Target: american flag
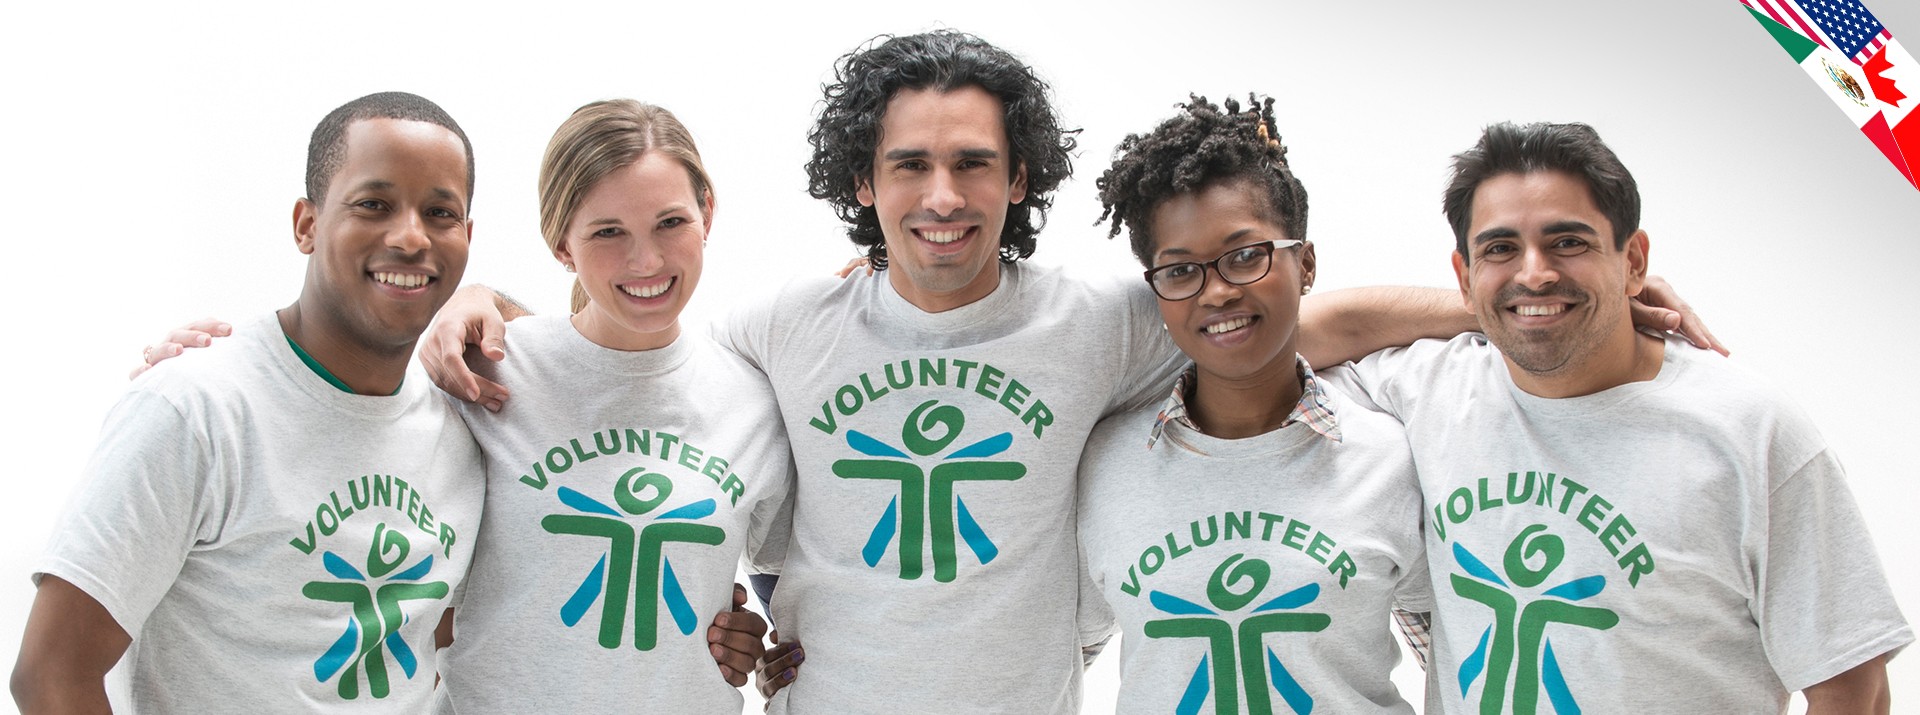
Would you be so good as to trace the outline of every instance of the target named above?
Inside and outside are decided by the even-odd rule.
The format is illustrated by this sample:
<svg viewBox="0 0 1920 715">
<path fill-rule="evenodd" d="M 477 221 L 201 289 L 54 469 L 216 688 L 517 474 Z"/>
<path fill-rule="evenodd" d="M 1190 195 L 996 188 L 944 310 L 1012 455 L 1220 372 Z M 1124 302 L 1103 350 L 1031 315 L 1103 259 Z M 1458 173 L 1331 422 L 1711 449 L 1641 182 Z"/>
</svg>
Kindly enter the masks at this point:
<svg viewBox="0 0 1920 715">
<path fill-rule="evenodd" d="M 1857 0 L 1740 0 L 1744 5 L 1768 16 L 1780 24 L 1807 37 L 1822 46 L 1838 51 L 1859 65 L 1863 65 L 1892 38 L 1890 32 Z"/>
</svg>

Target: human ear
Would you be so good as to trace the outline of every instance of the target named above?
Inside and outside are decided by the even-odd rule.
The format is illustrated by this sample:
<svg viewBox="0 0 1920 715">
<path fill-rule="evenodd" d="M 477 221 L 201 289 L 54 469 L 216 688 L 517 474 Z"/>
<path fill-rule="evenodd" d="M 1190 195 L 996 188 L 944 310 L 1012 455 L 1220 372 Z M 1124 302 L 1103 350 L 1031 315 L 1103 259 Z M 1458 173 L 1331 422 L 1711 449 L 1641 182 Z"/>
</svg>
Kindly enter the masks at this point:
<svg viewBox="0 0 1920 715">
<path fill-rule="evenodd" d="M 318 208 L 310 199 L 302 198 L 296 201 L 293 213 L 293 222 L 294 236 L 297 248 L 303 254 L 311 255 L 314 251 L 315 245 L 315 232 L 318 212 Z"/>
</svg>

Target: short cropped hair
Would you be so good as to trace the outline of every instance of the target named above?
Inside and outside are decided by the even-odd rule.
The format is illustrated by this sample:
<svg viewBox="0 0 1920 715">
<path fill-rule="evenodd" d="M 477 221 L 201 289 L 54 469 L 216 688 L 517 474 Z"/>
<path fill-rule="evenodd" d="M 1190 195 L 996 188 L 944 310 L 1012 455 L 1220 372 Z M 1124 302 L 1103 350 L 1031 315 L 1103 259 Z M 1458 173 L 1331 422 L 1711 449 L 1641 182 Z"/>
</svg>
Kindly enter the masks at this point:
<svg viewBox="0 0 1920 715">
<path fill-rule="evenodd" d="M 1583 180 L 1597 209 L 1611 222 L 1616 250 L 1623 248 L 1628 238 L 1639 229 L 1640 198 L 1634 178 L 1591 126 L 1579 123 L 1536 123 L 1524 125 L 1501 123 L 1487 127 L 1475 147 L 1453 157 L 1452 176 L 1443 196 L 1443 208 L 1456 236 L 1456 249 L 1463 261 L 1468 260 L 1468 235 L 1472 221 L 1472 206 L 1477 188 L 1481 183 L 1498 175 L 1558 171 Z"/>
<path fill-rule="evenodd" d="M 347 154 L 346 132 L 349 126 L 358 121 L 383 118 L 426 122 L 446 128 L 458 137 L 463 145 L 467 169 L 467 201 L 470 209 L 474 187 L 474 158 L 471 143 L 463 130 L 440 106 L 420 96 L 403 92 L 380 92 L 353 100 L 333 110 L 315 127 L 309 143 L 305 184 L 307 198 L 316 203 L 324 201 L 332 178 L 345 163 Z"/>
<path fill-rule="evenodd" d="M 1115 150 L 1114 163 L 1096 182 L 1104 210 L 1097 223 L 1111 220 L 1108 237 L 1115 237 L 1125 224 L 1134 256 L 1145 266 L 1151 268 L 1156 239 L 1151 232 L 1152 212 L 1177 194 L 1195 192 L 1220 184 L 1243 182 L 1264 194 L 1265 200 L 1257 204 L 1265 219 L 1282 228 L 1289 239 L 1306 240 L 1308 207 L 1306 190 L 1290 167 L 1274 121 L 1272 98 L 1251 94 L 1246 111 L 1230 96 L 1218 107 L 1203 96 L 1190 95 L 1190 102 L 1178 105 L 1182 111 L 1146 134 L 1129 134 Z"/>
<path fill-rule="evenodd" d="M 1048 96 L 1048 85 L 1017 57 L 971 34 L 946 30 L 898 37 L 880 36 L 836 61 L 834 83 L 824 86 L 824 105 L 808 137 L 815 151 L 806 166 L 810 196 L 827 201 L 848 226 L 848 236 L 876 268 L 886 268 L 884 235 L 875 210 L 858 202 L 856 185 L 873 180 L 874 159 L 880 136 L 881 122 L 890 100 L 900 91 L 932 89 L 945 92 L 972 86 L 994 95 L 1003 105 L 1003 124 L 1011 150 L 1010 172 L 1026 167 L 1027 191 L 1023 202 L 1010 205 L 1000 241 L 999 258 L 1008 264 L 1030 256 L 1051 203 L 1051 194 L 1072 172 L 1070 152 L 1075 148 L 1077 129 L 1063 129 Z"/>
</svg>

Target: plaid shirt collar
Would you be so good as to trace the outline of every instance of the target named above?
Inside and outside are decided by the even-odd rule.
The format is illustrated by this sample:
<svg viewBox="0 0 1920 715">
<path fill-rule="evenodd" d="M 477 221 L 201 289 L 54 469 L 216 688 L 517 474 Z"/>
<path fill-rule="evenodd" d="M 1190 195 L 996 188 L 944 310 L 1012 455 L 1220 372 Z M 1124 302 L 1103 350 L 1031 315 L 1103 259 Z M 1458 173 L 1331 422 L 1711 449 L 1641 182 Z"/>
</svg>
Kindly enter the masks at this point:
<svg viewBox="0 0 1920 715">
<path fill-rule="evenodd" d="M 1315 432 L 1337 443 L 1343 439 L 1327 392 L 1315 377 L 1310 365 L 1304 358 L 1296 355 L 1296 366 L 1303 388 L 1301 397 L 1282 424 L 1282 428 L 1297 423 L 1304 423 Z M 1197 366 L 1191 364 L 1177 379 L 1170 395 L 1160 410 L 1148 438 L 1147 447 L 1150 451 L 1164 435 L 1168 422 L 1175 422 L 1195 432 L 1202 432 L 1187 415 L 1186 401 L 1197 375 Z"/>
</svg>

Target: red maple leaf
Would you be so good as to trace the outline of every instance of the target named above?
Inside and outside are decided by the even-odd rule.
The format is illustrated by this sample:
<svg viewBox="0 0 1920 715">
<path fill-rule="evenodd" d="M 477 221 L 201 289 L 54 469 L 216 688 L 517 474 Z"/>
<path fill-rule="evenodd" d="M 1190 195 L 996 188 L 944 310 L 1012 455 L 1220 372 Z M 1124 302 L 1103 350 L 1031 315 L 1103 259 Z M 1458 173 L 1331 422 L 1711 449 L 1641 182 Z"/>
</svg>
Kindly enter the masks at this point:
<svg viewBox="0 0 1920 715">
<path fill-rule="evenodd" d="M 1863 65 L 1869 86 L 1875 97 L 1892 106 L 1896 106 L 1907 97 L 1896 87 L 1895 80 L 1884 77 L 1882 73 L 1893 67 L 1887 56 L 1887 48 L 1883 48 Z"/>
</svg>

